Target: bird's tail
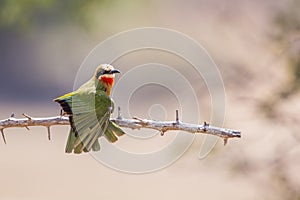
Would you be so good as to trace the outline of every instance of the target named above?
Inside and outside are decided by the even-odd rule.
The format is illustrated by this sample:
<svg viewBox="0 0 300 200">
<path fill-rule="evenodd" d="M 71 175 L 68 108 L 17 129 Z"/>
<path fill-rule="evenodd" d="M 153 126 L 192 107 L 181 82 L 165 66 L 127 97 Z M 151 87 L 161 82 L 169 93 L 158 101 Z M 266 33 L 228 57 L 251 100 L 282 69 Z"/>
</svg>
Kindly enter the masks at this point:
<svg viewBox="0 0 300 200">
<path fill-rule="evenodd" d="M 79 136 L 75 133 L 73 129 L 71 128 L 68 138 L 65 150 L 66 153 L 72 153 L 74 150 L 74 153 L 79 154 L 83 152 L 88 152 L 92 149 L 94 151 L 99 151 L 100 149 L 100 145 L 98 139 L 101 135 L 100 132 L 98 135 L 94 136 L 87 134 L 85 135 L 87 136 Z M 108 123 L 107 127 L 104 133 L 105 138 L 110 142 L 113 143 L 117 141 L 119 136 L 121 136 L 125 134 L 125 132 L 117 125 L 113 122 L 109 120 Z"/>
<path fill-rule="evenodd" d="M 113 143 L 117 141 L 119 137 L 125 134 L 125 133 L 118 125 L 117 126 L 114 122 L 110 121 L 109 122 L 107 129 L 104 134 L 105 138 L 110 142 Z"/>
</svg>

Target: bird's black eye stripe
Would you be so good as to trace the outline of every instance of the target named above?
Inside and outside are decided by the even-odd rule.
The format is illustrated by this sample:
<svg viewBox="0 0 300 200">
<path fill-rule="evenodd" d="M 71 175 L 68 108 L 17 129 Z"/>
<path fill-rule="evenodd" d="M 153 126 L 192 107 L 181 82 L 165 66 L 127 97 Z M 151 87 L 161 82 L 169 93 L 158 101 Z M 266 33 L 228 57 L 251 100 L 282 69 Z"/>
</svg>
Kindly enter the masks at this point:
<svg viewBox="0 0 300 200">
<path fill-rule="evenodd" d="M 103 74 L 110 74 L 111 72 L 111 70 L 109 69 L 105 69 L 103 72 Z"/>
<path fill-rule="evenodd" d="M 100 77 L 102 75 L 111 73 L 110 72 L 110 70 L 106 71 L 108 70 L 102 70 L 97 73 L 97 77 Z"/>
</svg>

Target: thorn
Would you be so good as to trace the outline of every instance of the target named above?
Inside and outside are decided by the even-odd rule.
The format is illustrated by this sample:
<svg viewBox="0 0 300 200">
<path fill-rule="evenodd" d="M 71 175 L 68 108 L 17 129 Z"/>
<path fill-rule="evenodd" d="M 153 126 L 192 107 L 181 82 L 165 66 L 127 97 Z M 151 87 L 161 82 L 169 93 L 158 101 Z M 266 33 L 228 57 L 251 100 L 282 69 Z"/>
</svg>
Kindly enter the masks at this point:
<svg viewBox="0 0 300 200">
<path fill-rule="evenodd" d="M 13 118 L 14 118 L 15 114 L 12 112 L 10 117 Z"/>
<path fill-rule="evenodd" d="M 117 119 L 122 119 L 121 113 L 121 109 L 122 108 L 118 107 L 118 111 L 117 115 L 118 113 Z"/>
<path fill-rule="evenodd" d="M 27 118 L 29 119 L 27 120 L 32 120 L 32 118 L 28 115 L 24 113 L 22 115 Z"/>
<path fill-rule="evenodd" d="M 48 138 L 48 140 L 51 140 L 50 130 L 50 126 L 47 126 Z"/>
<path fill-rule="evenodd" d="M 2 129 L 0 129 L 4 143 L 7 144 L 6 141 L 4 133 L 4 130 Z"/>
<path fill-rule="evenodd" d="M 132 118 L 139 121 L 143 122 L 143 119 L 140 118 L 136 116 L 133 116 Z"/>
<path fill-rule="evenodd" d="M 224 146 L 227 144 L 228 140 L 228 138 L 224 138 Z"/>
<path fill-rule="evenodd" d="M 209 124 L 208 123 L 204 121 L 203 130 L 205 132 L 206 132 L 208 127 L 209 127 Z"/>
<path fill-rule="evenodd" d="M 25 126 L 25 128 L 29 131 L 30 130 L 28 126 Z"/>
<path fill-rule="evenodd" d="M 146 121 L 138 117 L 134 116 L 132 118 L 139 121 L 141 124 L 143 126 L 148 124 Z"/>
<path fill-rule="evenodd" d="M 176 112 L 176 123 L 179 124 L 179 113 L 177 109 Z"/>
</svg>

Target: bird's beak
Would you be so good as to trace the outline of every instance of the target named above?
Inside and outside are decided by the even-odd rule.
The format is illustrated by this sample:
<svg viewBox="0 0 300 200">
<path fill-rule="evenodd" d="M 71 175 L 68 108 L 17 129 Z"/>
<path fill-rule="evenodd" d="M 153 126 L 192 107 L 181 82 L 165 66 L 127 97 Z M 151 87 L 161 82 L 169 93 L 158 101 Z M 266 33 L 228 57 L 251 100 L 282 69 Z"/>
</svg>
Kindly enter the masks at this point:
<svg viewBox="0 0 300 200">
<path fill-rule="evenodd" d="M 110 74 L 119 73 L 121 73 L 119 70 L 115 69 L 114 69 L 110 71 Z"/>
</svg>

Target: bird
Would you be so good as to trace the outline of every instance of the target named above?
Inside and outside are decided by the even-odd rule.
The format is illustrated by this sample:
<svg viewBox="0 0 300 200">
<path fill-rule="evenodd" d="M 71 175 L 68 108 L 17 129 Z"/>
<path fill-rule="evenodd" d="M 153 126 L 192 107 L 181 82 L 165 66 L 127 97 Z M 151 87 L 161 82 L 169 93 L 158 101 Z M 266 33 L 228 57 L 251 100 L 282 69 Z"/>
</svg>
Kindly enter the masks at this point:
<svg viewBox="0 0 300 200">
<path fill-rule="evenodd" d="M 92 77 L 75 91 L 66 94 L 54 99 L 53 101 L 59 103 L 65 115 L 69 117 L 70 126 L 71 126 L 66 145 L 65 152 L 79 154 L 83 152 L 90 152 L 90 150 L 96 151 L 100 151 L 100 145 L 98 139 L 99 137 L 104 136 L 108 141 L 112 143 L 117 141 L 119 136 L 126 134 L 119 126 L 110 120 L 110 116 L 114 109 L 114 104 L 113 100 L 110 96 L 114 82 L 115 74 L 121 72 L 109 64 L 100 64 L 96 69 Z"/>
</svg>

